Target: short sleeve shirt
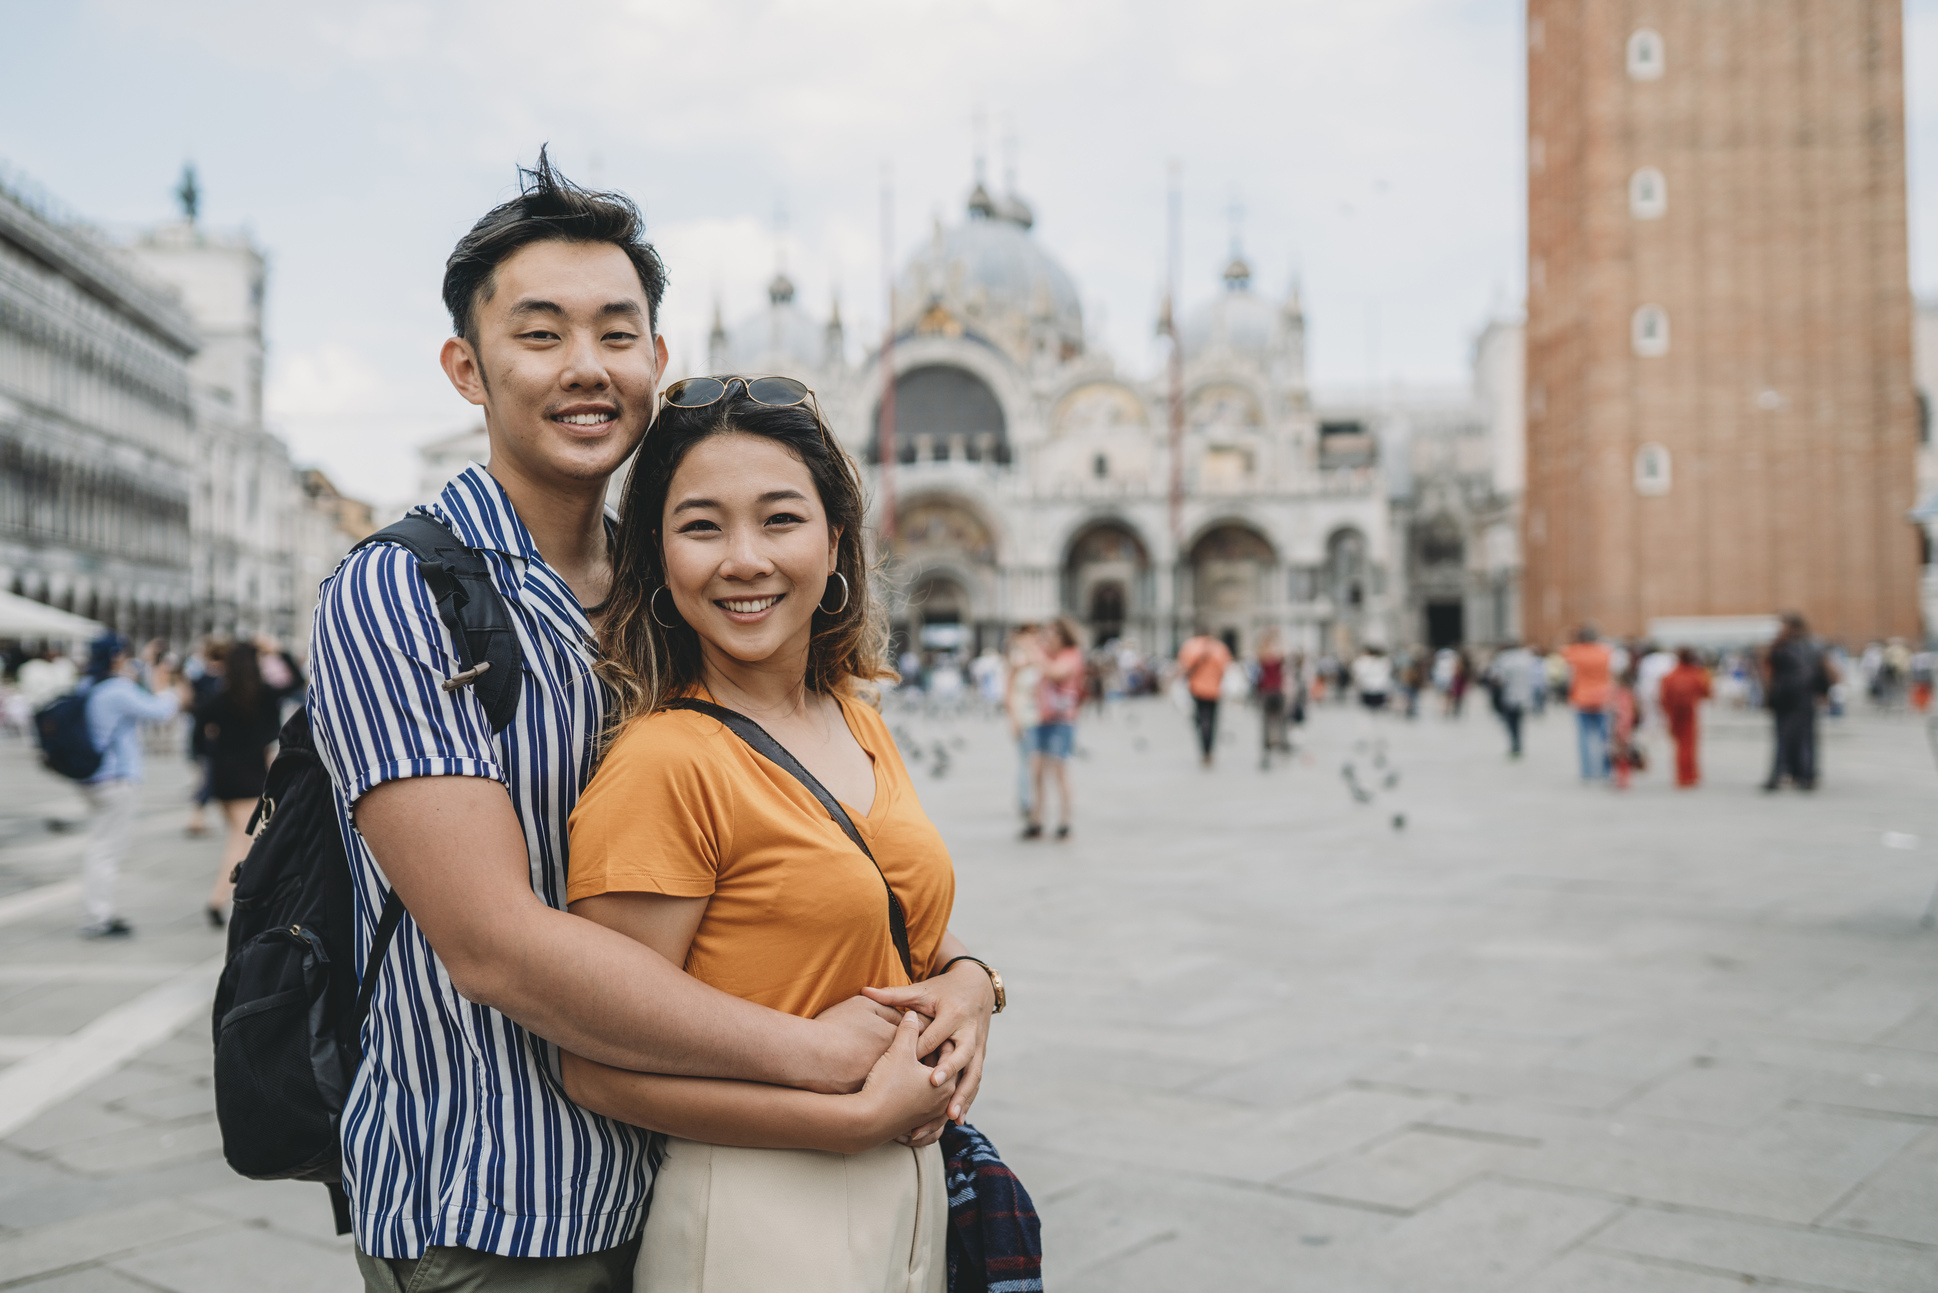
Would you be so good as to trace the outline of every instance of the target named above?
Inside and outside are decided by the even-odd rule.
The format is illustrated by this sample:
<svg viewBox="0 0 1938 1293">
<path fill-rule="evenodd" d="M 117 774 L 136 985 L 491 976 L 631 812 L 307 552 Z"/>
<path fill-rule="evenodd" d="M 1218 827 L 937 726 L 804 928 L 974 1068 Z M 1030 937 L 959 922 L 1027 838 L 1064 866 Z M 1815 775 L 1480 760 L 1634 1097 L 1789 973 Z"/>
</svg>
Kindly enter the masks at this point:
<svg viewBox="0 0 1938 1293">
<path fill-rule="evenodd" d="M 842 709 L 850 730 L 875 767 L 876 799 L 866 815 L 844 804 L 881 868 L 879 873 L 807 789 L 713 718 L 688 710 L 667 710 L 636 720 L 615 739 L 572 816 L 570 900 L 619 891 L 709 899 L 684 965 L 689 974 L 725 992 L 786 1013 L 810 1017 L 870 986 L 896 986 L 908 982 L 890 932 L 886 878 L 904 908 L 916 977 L 932 974 L 954 901 L 954 871 L 945 843 L 924 811 L 883 719 L 873 708 L 844 698 Z"/>
<path fill-rule="evenodd" d="M 381 964 L 363 1037 L 365 1053 L 342 1118 L 344 1170 L 357 1246 L 372 1256 L 410 1259 L 439 1244 L 511 1256 L 572 1256 L 625 1244 L 639 1230 L 651 1181 L 645 1133 L 578 1108 L 563 1093 L 556 1048 L 498 1012 L 460 996 L 435 950 L 407 914 Z M 354 551 L 322 587 L 313 628 L 308 714 L 337 798 L 337 816 L 355 884 L 358 955 L 363 958 L 390 887 L 352 817 L 355 803 L 376 785 L 402 778 L 463 775 L 502 783 L 524 832 L 533 892 L 552 908 L 565 907 L 568 817 L 578 798 L 606 710 L 591 629 L 568 585 L 546 565 L 503 489 L 475 463 L 448 485 L 433 510 L 466 544 L 482 551 L 521 645 L 523 668 L 517 714 L 495 735 L 473 688 L 441 685 L 461 669 L 457 649 L 408 550 L 385 543 Z"/>
<path fill-rule="evenodd" d="M 1225 670 L 1232 662 L 1231 652 L 1221 640 L 1201 636 L 1188 640 L 1179 652 L 1178 663 L 1186 678 L 1191 695 L 1197 699 L 1214 700 L 1220 697 Z"/>
<path fill-rule="evenodd" d="M 1611 680 L 1613 653 L 1608 645 L 1596 641 L 1569 644 L 1561 652 L 1571 671 L 1569 702 L 1576 709 L 1592 712 L 1601 710 L 1608 702 Z"/>
</svg>

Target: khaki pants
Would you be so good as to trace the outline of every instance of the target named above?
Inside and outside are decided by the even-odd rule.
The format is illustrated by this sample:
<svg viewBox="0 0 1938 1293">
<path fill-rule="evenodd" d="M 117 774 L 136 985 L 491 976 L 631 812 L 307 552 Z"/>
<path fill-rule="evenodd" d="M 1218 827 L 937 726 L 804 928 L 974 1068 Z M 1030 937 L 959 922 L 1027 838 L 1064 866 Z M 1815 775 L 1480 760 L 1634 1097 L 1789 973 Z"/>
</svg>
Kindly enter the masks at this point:
<svg viewBox="0 0 1938 1293">
<path fill-rule="evenodd" d="M 626 1244 L 596 1253 L 569 1257 L 509 1257 L 449 1246 L 429 1247 L 420 1259 L 376 1259 L 358 1250 L 356 1259 L 367 1293 L 624 1293 L 632 1287 L 633 1269 L 640 1242 L 638 1237 Z"/>
<path fill-rule="evenodd" d="M 941 1293 L 946 1281 L 947 1200 L 939 1145 L 917 1150 L 892 1142 L 861 1154 L 721 1147 L 668 1137 L 644 1233 L 633 1289 L 640 1293 Z"/>
<path fill-rule="evenodd" d="M 82 861 L 83 909 L 85 923 L 90 926 L 102 925 L 115 915 L 114 900 L 119 872 L 131 846 L 140 793 L 139 784 L 124 778 L 84 784 L 80 787 L 92 811 Z"/>
</svg>

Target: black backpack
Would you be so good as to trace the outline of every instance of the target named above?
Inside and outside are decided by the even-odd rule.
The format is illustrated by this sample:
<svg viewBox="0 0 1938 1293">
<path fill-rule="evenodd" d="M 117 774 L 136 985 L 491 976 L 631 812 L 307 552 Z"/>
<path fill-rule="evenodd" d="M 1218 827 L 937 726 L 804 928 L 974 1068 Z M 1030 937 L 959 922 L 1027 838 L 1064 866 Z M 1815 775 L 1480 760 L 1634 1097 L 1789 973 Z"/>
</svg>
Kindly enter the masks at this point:
<svg viewBox="0 0 1938 1293">
<path fill-rule="evenodd" d="M 37 711 L 34 716 L 35 730 L 43 765 L 58 775 L 83 782 L 97 773 L 103 760 L 103 754 L 93 743 L 87 720 L 87 700 L 93 684 L 89 681 L 64 694 Z"/>
<path fill-rule="evenodd" d="M 214 1090 L 225 1158 L 235 1171 L 250 1178 L 315 1180 L 329 1185 L 339 1234 L 350 1230 L 348 1201 L 340 1182 L 339 1119 L 361 1058 L 360 1034 L 383 957 L 405 910 L 395 891 L 388 896 L 361 975 L 356 974 L 353 885 L 328 773 L 318 757 L 307 713 L 300 708 L 281 729 L 279 750 L 249 828 L 255 840 L 238 867 L 226 962 L 213 1006 Z M 431 517 L 416 513 L 361 541 L 396 543 L 413 553 L 459 650 L 462 670 L 444 686 L 475 685 L 495 734 L 509 724 L 517 708 L 523 664 L 519 642 L 483 557 Z"/>
</svg>

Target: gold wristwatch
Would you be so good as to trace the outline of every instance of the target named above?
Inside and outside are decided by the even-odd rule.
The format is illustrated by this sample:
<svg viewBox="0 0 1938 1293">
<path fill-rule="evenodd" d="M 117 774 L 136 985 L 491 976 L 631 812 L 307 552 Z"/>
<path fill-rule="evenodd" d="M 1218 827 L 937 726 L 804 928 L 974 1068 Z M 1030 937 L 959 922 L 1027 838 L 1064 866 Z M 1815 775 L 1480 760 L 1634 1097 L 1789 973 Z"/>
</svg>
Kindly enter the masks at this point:
<svg viewBox="0 0 1938 1293">
<path fill-rule="evenodd" d="M 945 973 L 957 963 L 964 961 L 972 962 L 982 967 L 990 979 L 994 992 L 995 1003 L 992 1014 L 1002 1013 L 1006 1003 L 1006 996 L 1003 981 L 1000 973 L 979 958 L 964 955 L 953 958 L 944 965 L 940 973 Z"/>
</svg>

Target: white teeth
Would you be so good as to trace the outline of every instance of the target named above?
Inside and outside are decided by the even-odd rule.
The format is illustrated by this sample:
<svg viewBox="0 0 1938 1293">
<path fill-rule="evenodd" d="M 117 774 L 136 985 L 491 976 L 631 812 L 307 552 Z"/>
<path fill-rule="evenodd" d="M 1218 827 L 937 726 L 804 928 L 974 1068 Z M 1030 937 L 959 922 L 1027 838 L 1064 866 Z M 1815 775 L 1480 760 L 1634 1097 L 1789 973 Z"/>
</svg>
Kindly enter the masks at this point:
<svg viewBox="0 0 1938 1293">
<path fill-rule="evenodd" d="M 774 605 L 779 599 L 778 594 L 761 599 L 738 601 L 723 601 L 719 604 L 732 613 L 749 614 L 758 613 Z"/>
<path fill-rule="evenodd" d="M 559 416 L 555 420 L 568 425 L 587 426 L 596 426 L 611 420 L 611 414 L 601 412 Z"/>
</svg>

